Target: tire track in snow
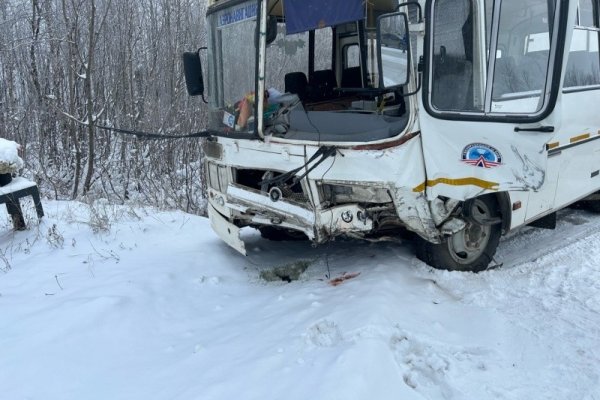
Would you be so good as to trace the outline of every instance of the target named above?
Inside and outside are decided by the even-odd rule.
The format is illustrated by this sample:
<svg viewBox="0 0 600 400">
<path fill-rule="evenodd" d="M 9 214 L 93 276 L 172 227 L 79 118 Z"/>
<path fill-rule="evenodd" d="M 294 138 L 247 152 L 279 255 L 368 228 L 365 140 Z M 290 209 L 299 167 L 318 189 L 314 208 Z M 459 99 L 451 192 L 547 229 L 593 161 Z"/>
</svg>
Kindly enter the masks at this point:
<svg viewBox="0 0 600 400">
<path fill-rule="evenodd" d="M 560 213 L 557 229 L 552 231 L 529 228 L 523 228 L 508 236 L 501 243 L 496 260 L 504 265 L 479 274 L 434 272 L 437 285 L 455 294 L 461 304 L 478 306 L 489 310 L 506 321 L 505 329 L 515 335 L 508 349 L 521 375 L 514 375 L 515 388 L 509 398 L 518 398 L 527 393 L 544 393 L 546 388 L 552 387 L 556 398 L 576 398 L 595 399 L 594 395 L 600 392 L 600 375 L 597 371 L 600 364 L 600 283 L 600 217 L 578 210 L 565 210 Z M 531 366 L 537 366 L 536 373 L 532 372 Z M 528 390 L 523 382 L 530 382 Z"/>
<path fill-rule="evenodd" d="M 530 227 L 523 227 L 508 235 L 502 240 L 495 258 L 499 265 L 489 269 L 500 268 L 504 269 L 511 268 L 535 261 L 546 256 L 552 255 L 576 243 L 600 232 L 600 216 L 577 210 L 568 209 L 558 213 L 557 229 L 553 230 L 546 230 Z"/>
</svg>

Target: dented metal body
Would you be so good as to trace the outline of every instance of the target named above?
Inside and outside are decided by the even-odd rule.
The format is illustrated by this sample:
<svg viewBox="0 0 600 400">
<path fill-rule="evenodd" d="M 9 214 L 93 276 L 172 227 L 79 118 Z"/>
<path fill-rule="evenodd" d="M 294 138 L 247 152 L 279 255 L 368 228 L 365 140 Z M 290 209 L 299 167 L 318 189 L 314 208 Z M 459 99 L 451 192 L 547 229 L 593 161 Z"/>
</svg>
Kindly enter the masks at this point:
<svg viewBox="0 0 600 400">
<path fill-rule="evenodd" d="M 214 137 L 206 145 L 206 179 L 208 183 L 209 216 L 216 232 L 231 246 L 245 254 L 245 248 L 239 237 L 240 228 L 268 226 L 301 232 L 316 243 L 323 243 L 338 236 L 386 238 L 386 230 L 405 229 L 434 244 L 464 229 L 467 222 L 461 209 L 465 201 L 485 195 L 495 195 L 502 214 L 504 232 L 532 222 L 599 190 L 600 143 L 600 114 L 583 104 L 596 104 L 599 91 L 570 91 L 563 87 L 578 6 L 564 1 L 556 1 L 556 13 L 548 53 L 545 86 L 536 100 L 505 97 L 499 100 L 483 84 L 480 93 L 470 94 L 481 102 L 482 111 L 436 109 L 436 78 L 445 67 L 437 65 L 439 45 L 431 36 L 435 32 L 436 6 L 444 1 L 421 1 L 425 22 L 411 21 L 409 28 L 413 46 L 408 84 L 403 89 L 405 93 L 416 92 L 405 100 L 405 126 L 391 137 L 357 141 L 320 139 L 329 132 L 321 130 L 311 138 L 280 129 L 257 118 L 256 136 L 247 138 Z M 263 10 L 285 11 L 276 1 L 260 1 L 257 24 L 261 33 L 257 55 L 259 62 L 257 86 L 263 94 L 265 67 L 259 63 L 268 64 L 266 36 L 266 17 L 261 21 Z M 487 80 L 494 72 L 487 67 L 489 49 L 474 47 L 481 52 L 471 61 L 474 79 Z M 485 37 L 485 25 L 477 25 L 478 16 L 484 21 L 486 1 L 473 1 L 473 30 Z M 257 109 L 262 119 L 266 99 L 259 95 Z M 334 64 L 333 70 L 340 80 L 343 68 Z M 296 171 L 289 179 L 276 180 L 291 171 Z M 337 41 L 340 49 L 347 37 L 338 36 Z M 331 148 L 335 149 L 326 158 L 319 155 Z M 497 27 L 501 4 L 494 12 Z M 215 3 L 222 9 L 224 0 Z"/>
<path fill-rule="evenodd" d="M 402 145 L 380 150 L 364 150 L 342 149 L 319 165 L 291 190 L 275 200 L 266 191 L 257 188 L 259 181 L 267 171 L 284 172 L 304 165 L 319 148 L 313 145 L 292 145 L 280 143 L 252 141 L 241 141 L 221 138 L 210 146 L 219 146 L 222 150 L 220 158 L 209 158 L 207 163 L 209 201 L 212 209 L 211 219 L 215 220 L 214 211 L 221 215 L 220 224 L 226 221 L 235 222 L 238 226 L 247 225 L 255 226 L 270 225 L 302 232 L 311 240 L 320 244 L 340 235 L 362 236 L 372 234 L 385 227 L 405 227 L 433 241 L 439 240 L 439 233 L 423 191 L 413 190 L 425 181 L 423 161 L 413 156 L 421 154 L 421 142 L 418 135 Z M 225 240 L 230 243 L 239 231 L 233 228 Z M 250 182 L 248 176 L 256 177 Z M 241 244 L 233 246 L 240 250 Z M 406 164 L 397 160 L 407 160 Z"/>
</svg>

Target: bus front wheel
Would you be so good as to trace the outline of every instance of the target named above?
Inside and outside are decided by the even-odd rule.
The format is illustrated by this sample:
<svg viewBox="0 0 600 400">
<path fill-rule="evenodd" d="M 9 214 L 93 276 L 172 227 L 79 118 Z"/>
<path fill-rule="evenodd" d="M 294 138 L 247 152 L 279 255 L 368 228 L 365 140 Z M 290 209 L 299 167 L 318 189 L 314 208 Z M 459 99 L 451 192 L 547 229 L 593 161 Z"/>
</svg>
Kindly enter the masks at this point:
<svg viewBox="0 0 600 400">
<path fill-rule="evenodd" d="M 501 235 L 501 216 L 496 198 L 492 196 L 484 196 L 470 201 L 470 217 L 466 219 L 467 224 L 465 228 L 449 237 L 441 243 L 437 244 L 431 243 L 419 238 L 417 246 L 417 257 L 434 268 L 456 271 L 464 271 L 479 272 L 487 269 L 496 251 Z"/>
</svg>

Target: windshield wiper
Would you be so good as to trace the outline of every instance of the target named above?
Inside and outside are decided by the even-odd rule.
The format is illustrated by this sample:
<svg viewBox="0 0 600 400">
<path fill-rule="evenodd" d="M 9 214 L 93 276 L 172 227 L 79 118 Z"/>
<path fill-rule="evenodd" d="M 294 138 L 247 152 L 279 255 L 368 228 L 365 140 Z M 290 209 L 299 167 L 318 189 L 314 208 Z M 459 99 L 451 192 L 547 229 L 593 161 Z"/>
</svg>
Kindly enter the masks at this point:
<svg viewBox="0 0 600 400">
<path fill-rule="evenodd" d="M 269 186 L 274 185 L 276 186 L 283 185 L 292 178 L 292 184 L 288 187 L 293 187 L 328 158 L 337 154 L 337 148 L 334 146 L 321 146 L 305 164 L 301 166 L 276 177 L 260 181 L 258 185 L 265 186 L 263 185 Z M 305 173 L 297 177 L 295 175 L 306 167 Z M 308 166 L 315 160 L 318 160 L 309 169 Z M 316 159 L 320 156 L 319 160 Z"/>
</svg>

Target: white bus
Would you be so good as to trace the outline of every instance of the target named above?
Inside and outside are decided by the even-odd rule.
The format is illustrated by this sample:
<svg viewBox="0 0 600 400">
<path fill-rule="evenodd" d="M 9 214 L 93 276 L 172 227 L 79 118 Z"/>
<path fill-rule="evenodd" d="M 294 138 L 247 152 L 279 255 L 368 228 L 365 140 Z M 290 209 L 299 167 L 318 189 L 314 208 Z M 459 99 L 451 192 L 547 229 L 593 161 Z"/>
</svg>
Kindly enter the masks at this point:
<svg viewBox="0 0 600 400">
<path fill-rule="evenodd" d="M 502 235 L 523 225 L 554 226 L 556 211 L 580 200 L 598 210 L 596 194 L 600 189 L 600 111 L 599 0 L 424 0 L 400 4 L 395 0 L 210 0 L 207 14 L 208 32 L 207 53 L 186 53 L 184 59 L 189 94 L 203 96 L 206 81 L 211 137 L 205 145 L 208 212 L 215 232 L 232 247 L 245 254 L 245 246 L 239 235 L 242 226 L 256 227 L 269 239 L 305 238 L 320 244 L 339 236 L 385 240 L 407 231 L 418 237 L 417 256 L 433 267 L 451 270 L 480 271 L 488 268 Z M 206 74 L 202 77 L 201 54 Z"/>
</svg>

